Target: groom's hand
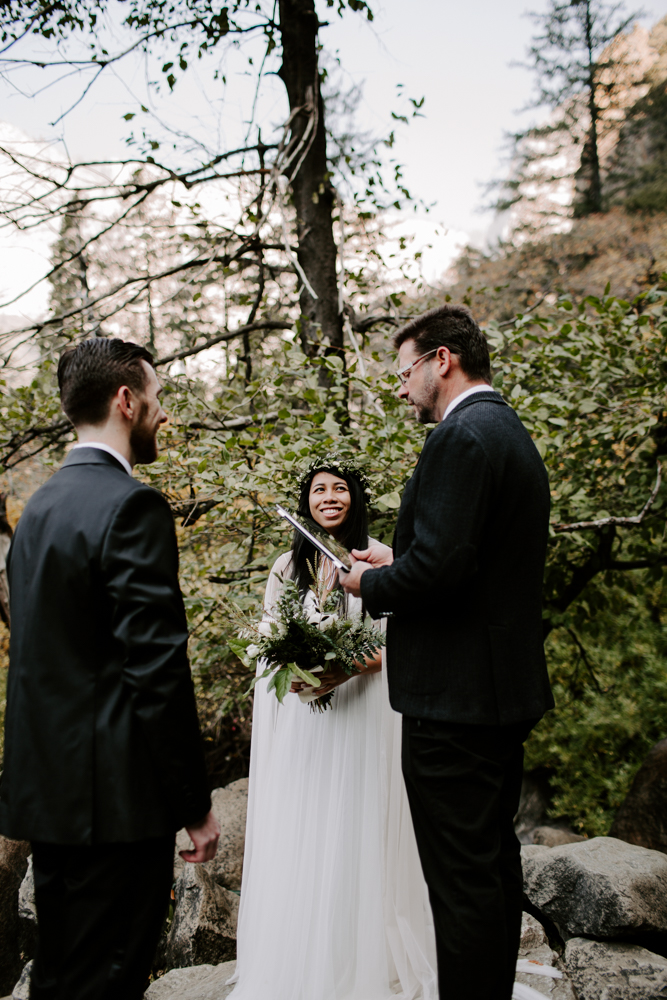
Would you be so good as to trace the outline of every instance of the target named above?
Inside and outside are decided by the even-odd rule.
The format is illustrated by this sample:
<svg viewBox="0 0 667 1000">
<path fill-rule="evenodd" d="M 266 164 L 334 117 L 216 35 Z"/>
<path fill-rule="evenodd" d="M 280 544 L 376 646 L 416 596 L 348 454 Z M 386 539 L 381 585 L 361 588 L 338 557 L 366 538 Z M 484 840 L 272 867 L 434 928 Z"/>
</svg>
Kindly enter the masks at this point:
<svg viewBox="0 0 667 1000">
<path fill-rule="evenodd" d="M 219 824 L 212 810 L 201 820 L 185 828 L 193 843 L 195 849 L 179 851 L 180 856 L 187 862 L 200 863 L 212 860 L 216 854 L 220 832 Z"/>
</svg>

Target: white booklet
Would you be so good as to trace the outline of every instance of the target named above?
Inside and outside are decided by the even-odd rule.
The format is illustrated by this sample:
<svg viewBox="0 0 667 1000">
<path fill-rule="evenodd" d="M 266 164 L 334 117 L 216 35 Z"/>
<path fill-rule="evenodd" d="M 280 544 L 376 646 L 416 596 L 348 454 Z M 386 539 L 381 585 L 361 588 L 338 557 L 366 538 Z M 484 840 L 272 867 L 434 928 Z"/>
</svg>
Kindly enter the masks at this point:
<svg viewBox="0 0 667 1000">
<path fill-rule="evenodd" d="M 314 545 L 317 550 L 331 560 L 336 568 L 345 572 L 350 571 L 351 563 L 349 551 L 313 521 L 299 514 L 292 515 L 280 505 L 276 505 L 276 509 L 281 517 L 285 519 L 298 531 Z"/>
</svg>

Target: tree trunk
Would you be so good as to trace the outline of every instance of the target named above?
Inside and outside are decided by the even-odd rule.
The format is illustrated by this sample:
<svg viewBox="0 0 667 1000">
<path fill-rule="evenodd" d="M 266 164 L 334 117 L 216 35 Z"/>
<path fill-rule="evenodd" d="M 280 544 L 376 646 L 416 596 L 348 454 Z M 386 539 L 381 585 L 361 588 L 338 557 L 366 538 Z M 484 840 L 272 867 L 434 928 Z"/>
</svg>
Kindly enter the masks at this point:
<svg viewBox="0 0 667 1000">
<path fill-rule="evenodd" d="M 593 57 L 594 51 L 592 35 L 592 20 L 590 6 L 590 0 L 586 0 L 584 14 L 585 39 L 588 55 L 588 107 L 590 118 L 589 132 L 582 155 L 582 161 L 579 173 L 581 182 L 580 186 L 583 190 L 579 203 L 575 208 L 575 216 L 581 216 L 602 211 L 602 192 L 599 153 L 599 137 L 598 128 L 600 113 L 597 103 L 596 93 L 597 83 L 597 68 Z"/>
<path fill-rule="evenodd" d="M 295 149 L 303 139 L 304 145 L 288 168 L 297 220 L 298 260 L 317 298 L 303 285 L 300 296 L 301 316 L 301 340 L 305 352 L 313 356 L 321 343 L 327 353 L 337 353 L 344 361 L 342 317 L 339 312 L 336 264 L 337 250 L 333 235 L 332 216 L 335 194 L 328 175 L 324 106 L 320 92 L 317 47 L 318 20 L 313 0 L 280 0 L 279 7 L 283 54 L 282 66 L 279 74 L 286 87 L 290 110 L 294 115 L 291 128 L 290 150 Z M 315 128 L 305 136 L 313 116 Z"/>
</svg>

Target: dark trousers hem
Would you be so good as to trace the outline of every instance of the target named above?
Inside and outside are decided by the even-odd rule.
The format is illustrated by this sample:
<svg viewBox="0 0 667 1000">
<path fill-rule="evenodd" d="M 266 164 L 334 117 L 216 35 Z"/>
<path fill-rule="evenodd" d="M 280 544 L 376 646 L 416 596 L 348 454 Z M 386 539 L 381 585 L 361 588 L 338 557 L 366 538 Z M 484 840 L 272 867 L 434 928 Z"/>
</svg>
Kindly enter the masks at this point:
<svg viewBox="0 0 667 1000">
<path fill-rule="evenodd" d="M 529 722 L 505 726 L 477 726 L 403 717 L 403 769 L 419 852 L 432 906 L 436 935 L 440 999 L 450 1000 L 511 1000 L 520 935 L 523 892 L 520 847 L 512 826 L 520 798 L 523 764 L 523 742 L 535 723 Z"/>
<path fill-rule="evenodd" d="M 38 924 L 38 942 L 31 982 L 31 1000 L 142 1000 L 169 901 L 173 875 L 174 836 L 137 842 L 76 847 L 41 843 L 32 843 Z"/>
</svg>

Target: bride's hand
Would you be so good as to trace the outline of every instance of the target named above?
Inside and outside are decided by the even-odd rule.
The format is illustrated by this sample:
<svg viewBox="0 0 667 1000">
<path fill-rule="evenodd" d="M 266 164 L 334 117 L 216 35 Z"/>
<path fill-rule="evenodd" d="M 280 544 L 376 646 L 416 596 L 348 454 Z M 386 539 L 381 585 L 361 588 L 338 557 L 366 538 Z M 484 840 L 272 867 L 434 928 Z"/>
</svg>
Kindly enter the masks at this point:
<svg viewBox="0 0 667 1000">
<path fill-rule="evenodd" d="M 392 565 L 394 557 L 392 547 L 379 543 L 374 543 L 364 550 L 353 549 L 351 553 L 354 562 L 361 561 L 368 563 L 374 568 Z"/>
<path fill-rule="evenodd" d="M 317 697 L 327 694 L 334 689 L 347 681 L 350 677 L 342 667 L 336 665 L 329 668 L 324 672 L 317 676 L 321 681 L 321 685 L 316 690 Z"/>
</svg>

